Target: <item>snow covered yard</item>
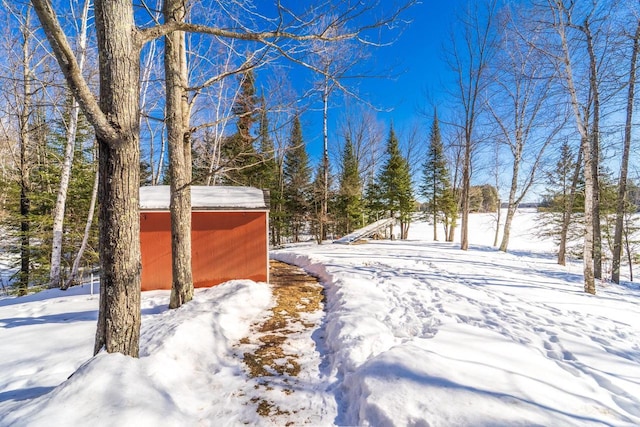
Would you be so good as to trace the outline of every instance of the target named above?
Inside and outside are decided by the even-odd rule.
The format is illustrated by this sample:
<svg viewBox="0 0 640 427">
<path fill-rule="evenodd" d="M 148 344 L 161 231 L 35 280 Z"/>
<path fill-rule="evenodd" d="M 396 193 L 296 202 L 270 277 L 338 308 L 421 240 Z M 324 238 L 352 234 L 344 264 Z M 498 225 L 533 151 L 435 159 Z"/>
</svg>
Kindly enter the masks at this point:
<svg viewBox="0 0 640 427">
<path fill-rule="evenodd" d="M 294 407 L 318 408 L 315 418 L 308 410 L 286 415 L 296 425 L 452 426 L 513 425 L 639 425 L 640 417 L 640 290 L 636 284 L 601 285 L 596 296 L 583 294 L 579 265 L 557 267 L 549 243 L 534 238 L 535 213 L 517 216 L 511 253 L 501 253 L 485 245 L 492 242 L 490 217 L 474 214 L 470 251 L 460 251 L 457 245 L 420 239 L 432 235 L 428 224 L 413 224 L 409 241 L 381 241 L 358 245 L 309 245 L 274 251 L 271 257 L 299 265 L 321 278 L 326 288 L 326 314 L 312 336 L 317 348 L 295 348 L 302 354 L 305 383 L 284 398 Z M 195 301 L 176 311 L 167 311 L 168 292 L 144 293 L 141 360 L 103 354 L 90 360 L 98 298 L 89 296 L 86 288 L 47 292 L 19 299 L 0 299 L 0 425 L 280 425 L 278 417 L 260 417 L 251 401 L 256 386 L 243 367 L 237 342 L 266 317 L 274 301 L 268 285 L 237 280 L 197 293 Z"/>
</svg>

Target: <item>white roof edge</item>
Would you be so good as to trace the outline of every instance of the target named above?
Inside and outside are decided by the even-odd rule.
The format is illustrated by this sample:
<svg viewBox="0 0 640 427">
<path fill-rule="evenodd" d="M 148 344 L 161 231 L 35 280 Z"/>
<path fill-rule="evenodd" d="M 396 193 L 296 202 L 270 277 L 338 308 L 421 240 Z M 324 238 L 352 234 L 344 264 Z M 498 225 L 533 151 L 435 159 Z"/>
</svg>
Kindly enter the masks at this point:
<svg viewBox="0 0 640 427">
<path fill-rule="evenodd" d="M 191 202 L 193 210 L 268 210 L 269 208 L 265 199 L 265 195 L 263 190 L 253 187 L 219 186 L 191 186 Z M 140 187 L 140 210 L 168 210 L 170 203 L 170 186 L 152 186 Z"/>
</svg>

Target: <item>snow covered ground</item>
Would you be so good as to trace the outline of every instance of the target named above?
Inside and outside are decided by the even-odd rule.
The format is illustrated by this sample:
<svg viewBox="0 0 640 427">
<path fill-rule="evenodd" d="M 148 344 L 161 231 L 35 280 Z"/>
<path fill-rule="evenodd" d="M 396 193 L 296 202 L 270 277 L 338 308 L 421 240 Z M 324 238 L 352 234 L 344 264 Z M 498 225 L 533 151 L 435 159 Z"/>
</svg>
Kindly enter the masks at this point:
<svg viewBox="0 0 640 427">
<path fill-rule="evenodd" d="M 510 253 L 501 253 L 490 247 L 493 237 L 490 215 L 472 215 L 470 251 L 460 251 L 457 244 L 431 241 L 432 229 L 426 224 L 412 224 L 409 241 L 380 241 L 356 245 L 307 245 L 274 251 L 271 257 L 300 265 L 321 278 L 326 288 L 326 315 L 311 334 L 315 346 L 294 348 L 301 356 L 301 379 L 293 392 L 282 396 L 282 404 L 294 408 L 284 418 L 295 425 L 450 426 L 528 425 L 623 426 L 640 425 L 640 288 L 635 283 L 599 284 L 597 296 L 583 294 L 580 265 L 556 266 L 551 244 L 534 236 L 536 213 L 526 212 L 517 215 Z M 242 366 L 238 341 L 250 332 L 250 326 L 264 319 L 273 303 L 270 289 L 266 284 L 235 280 L 208 290 L 198 290 L 195 300 L 178 310 L 167 311 L 168 291 L 144 292 L 140 360 L 105 353 L 91 359 L 98 297 L 90 295 L 87 285 L 64 292 L 52 290 L 21 298 L 0 298 L 0 426 L 107 425 L 153 426 L 164 425 L 285 425 L 281 417 L 263 418 L 255 412 L 256 385 Z"/>
</svg>

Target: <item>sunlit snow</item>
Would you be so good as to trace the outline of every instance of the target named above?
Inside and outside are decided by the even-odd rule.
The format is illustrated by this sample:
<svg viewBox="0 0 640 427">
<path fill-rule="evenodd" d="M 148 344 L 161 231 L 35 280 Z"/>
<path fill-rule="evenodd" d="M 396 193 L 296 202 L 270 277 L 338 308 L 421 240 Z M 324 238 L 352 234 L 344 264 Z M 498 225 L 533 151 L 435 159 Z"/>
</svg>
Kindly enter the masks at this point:
<svg viewBox="0 0 640 427">
<path fill-rule="evenodd" d="M 306 409 L 286 415 L 295 425 L 448 426 L 544 425 L 549 426 L 640 426 L 640 287 L 634 283 L 599 283 L 596 297 L 582 292 L 581 264 L 576 262 L 564 267 L 556 264 L 551 243 L 536 236 L 536 212 L 518 213 L 509 254 L 493 249 L 492 215 L 471 215 L 471 249 L 462 252 L 457 243 L 432 242 L 432 227 L 425 223 L 412 224 L 409 241 L 379 241 L 350 245 L 302 245 L 271 252 L 271 257 L 299 265 L 320 278 L 326 289 L 326 314 L 310 334 L 310 347 L 295 347 L 303 366 L 299 388 L 283 397 L 281 405 Z M 207 290 L 198 290 L 194 301 L 177 310 L 167 311 L 168 291 L 143 292 L 141 350 L 140 360 L 104 352 L 91 359 L 98 301 L 86 285 L 66 291 L 50 290 L 25 297 L 0 299 L 0 425 L 24 426 L 85 425 L 98 426 L 283 425 L 282 419 L 260 417 L 252 400 L 257 392 L 255 380 L 248 377 L 239 355 L 238 341 L 250 332 L 250 326 L 264 319 L 273 303 L 269 286 L 249 281 L 232 281 Z"/>
</svg>

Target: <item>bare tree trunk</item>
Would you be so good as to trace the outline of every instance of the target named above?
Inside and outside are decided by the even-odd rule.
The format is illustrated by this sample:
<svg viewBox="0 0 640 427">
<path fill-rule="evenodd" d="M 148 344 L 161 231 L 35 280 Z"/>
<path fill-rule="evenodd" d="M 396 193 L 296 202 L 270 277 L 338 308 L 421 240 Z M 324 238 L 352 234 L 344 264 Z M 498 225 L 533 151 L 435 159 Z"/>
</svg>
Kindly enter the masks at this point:
<svg viewBox="0 0 640 427">
<path fill-rule="evenodd" d="M 433 218 L 433 239 L 434 241 L 438 241 L 437 230 L 437 215 L 438 211 L 437 206 L 438 206 L 436 194 L 437 194 L 437 185 L 435 177 L 433 180 L 432 186 L 433 198 L 432 214 Z"/>
<path fill-rule="evenodd" d="M 634 279 L 633 274 L 633 264 L 632 253 L 630 245 L 628 233 L 626 229 L 624 230 L 625 250 L 627 256 L 627 260 L 629 267 L 629 272 L 630 280 L 632 283 Z"/>
<path fill-rule="evenodd" d="M 625 127 L 623 151 L 620 176 L 618 184 L 618 192 L 616 210 L 616 219 L 614 237 L 613 257 L 612 264 L 612 281 L 616 283 L 620 282 L 620 264 L 622 248 L 622 240 L 626 202 L 628 167 L 632 135 L 633 117 L 633 111 L 635 95 L 636 66 L 638 54 L 640 47 L 640 19 L 638 23 L 633 41 L 633 46 L 630 64 L 629 78 L 627 98 Z M 630 270 L 632 273 L 632 263 L 629 262 Z"/>
<path fill-rule="evenodd" d="M 81 260 L 87 246 L 93 221 L 96 203 L 99 184 L 99 174 L 97 169 L 96 172 L 93 186 L 91 200 L 82 242 L 74 260 L 72 268 L 67 281 L 63 288 L 66 289 L 75 284 L 77 277 Z"/>
<path fill-rule="evenodd" d="M 472 155 L 475 150 L 474 142 L 476 123 L 480 114 L 480 98 L 486 84 L 486 74 L 488 61 L 494 49 L 495 38 L 493 30 L 495 11 L 497 7 L 497 1 L 489 0 L 481 3 L 485 10 L 479 12 L 477 3 L 470 4 L 465 15 L 461 20 L 463 24 L 461 36 L 452 37 L 452 52 L 450 56 L 450 62 L 452 69 L 456 74 L 456 84 L 463 111 L 464 147 L 462 174 L 462 208 L 461 231 L 461 250 L 467 250 L 469 245 L 468 237 L 469 229 L 470 192 L 472 167 Z"/>
<path fill-rule="evenodd" d="M 559 246 L 557 263 L 560 265 L 566 265 L 566 251 L 569 231 L 577 189 L 577 187 L 582 167 L 582 145 L 578 151 L 577 157 L 570 190 L 568 198 L 565 197 Z"/>
<path fill-rule="evenodd" d="M 494 240 L 493 245 L 494 247 L 498 245 L 501 216 L 501 207 L 502 203 L 500 199 L 499 197 L 497 205 L 496 218 L 496 228 L 494 236 Z"/>
<path fill-rule="evenodd" d="M 30 279 L 30 269 L 31 255 L 30 238 L 31 230 L 29 217 L 31 200 L 30 201 L 31 184 L 30 173 L 31 169 L 30 150 L 31 141 L 29 125 L 32 112 L 32 84 L 33 74 L 30 63 L 30 44 L 31 32 L 29 27 L 30 15 L 30 8 L 28 8 L 22 28 L 20 29 L 22 37 L 22 107 L 19 113 L 20 160 L 20 252 L 21 264 L 19 278 L 19 295 L 26 294 Z"/>
<path fill-rule="evenodd" d="M 508 205 L 503 232 L 502 239 L 499 250 L 505 252 L 507 251 L 510 235 L 512 221 L 517 207 L 516 199 L 516 195 L 518 184 L 519 169 L 521 161 L 521 145 L 517 144 L 517 148 L 513 163 L 512 172 L 512 180 L 509 193 Z"/>
<path fill-rule="evenodd" d="M 600 98 L 597 69 L 597 59 L 595 55 L 592 35 L 588 19 L 586 19 L 582 29 L 586 37 L 586 41 L 589 60 L 589 81 L 590 89 L 593 99 L 593 120 L 589 139 L 592 174 L 593 198 L 592 204 L 593 226 L 593 251 L 594 277 L 598 279 L 602 279 L 602 242 L 600 218 L 600 198 L 599 177 L 600 163 L 599 159 L 600 155 L 600 135 L 599 131 L 600 117 Z"/>
<path fill-rule="evenodd" d="M 568 24 L 566 20 L 568 12 L 561 0 L 554 0 L 558 20 L 556 23 L 555 28 L 559 36 L 562 47 L 562 59 L 568 91 L 578 130 L 581 136 L 581 145 L 583 158 L 585 187 L 584 217 L 585 225 L 583 257 L 584 285 L 584 291 L 595 295 L 596 289 L 594 271 L 594 218 L 593 214 L 594 198 L 592 143 L 586 124 L 586 119 L 581 113 L 573 76 L 570 51 L 567 38 L 566 29 Z"/>
<path fill-rule="evenodd" d="M 95 14 L 98 45 L 100 56 L 100 106 L 110 124 L 115 127 L 116 139 L 107 138 L 99 131 L 97 137 L 99 152 L 100 250 L 101 270 L 100 306 L 94 353 L 99 352 L 103 347 L 108 352 L 118 352 L 135 357 L 139 355 L 141 259 L 140 252 L 139 191 L 140 173 L 139 144 L 139 67 L 140 47 L 134 39 L 134 24 L 132 3 L 126 0 L 96 0 L 95 5 Z"/>
<path fill-rule="evenodd" d="M 76 99 L 72 97 L 69 119 L 66 135 L 66 145 L 60 180 L 60 184 L 53 216 L 52 244 L 51 265 L 49 283 L 49 287 L 59 287 L 66 289 L 62 282 L 61 271 L 61 264 L 64 218 L 65 214 L 66 200 L 75 150 L 75 145 L 80 107 Z M 89 8 L 91 0 L 85 0 L 83 6 L 81 18 L 81 29 L 79 37 L 79 56 L 78 63 L 80 72 L 83 72 L 86 53 L 88 18 Z"/>
<path fill-rule="evenodd" d="M 470 204 L 470 179 L 471 157 L 471 140 L 469 135 L 468 140 L 465 144 L 465 152 L 463 168 L 462 185 L 462 210 L 461 233 L 461 250 L 468 250 L 469 243 L 468 238 L 468 227 Z"/>
<path fill-rule="evenodd" d="M 326 223 L 328 211 L 328 187 L 329 169 L 328 146 L 328 110 L 329 88 L 329 80 L 328 76 L 325 76 L 324 86 L 322 95 L 323 109 L 323 178 L 323 193 L 321 207 L 319 226 L 319 243 L 326 239 Z"/>
<path fill-rule="evenodd" d="M 191 160 L 189 139 L 187 136 L 188 130 L 185 124 L 185 115 L 188 115 L 188 106 L 186 100 L 186 46 L 184 32 L 175 31 L 165 36 L 166 118 L 170 163 L 171 200 L 170 198 L 172 247 L 172 288 L 170 300 L 170 308 L 177 308 L 193 298 L 193 282 L 191 266 L 191 217 L 190 166 Z M 186 15 L 185 3 L 179 0 L 165 0 L 163 11 L 165 22 L 183 22 Z"/>
</svg>

